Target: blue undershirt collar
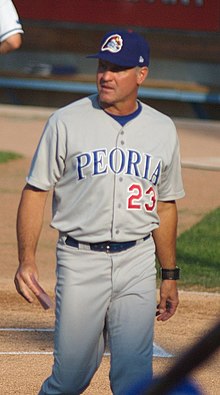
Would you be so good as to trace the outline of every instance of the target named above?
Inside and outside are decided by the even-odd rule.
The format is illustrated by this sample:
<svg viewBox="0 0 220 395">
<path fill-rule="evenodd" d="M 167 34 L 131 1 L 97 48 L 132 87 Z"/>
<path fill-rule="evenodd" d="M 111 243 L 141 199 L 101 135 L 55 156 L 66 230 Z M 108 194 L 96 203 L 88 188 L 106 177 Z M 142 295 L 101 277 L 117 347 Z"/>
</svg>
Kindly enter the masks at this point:
<svg viewBox="0 0 220 395">
<path fill-rule="evenodd" d="M 133 119 L 139 115 L 142 109 L 140 102 L 138 102 L 138 106 L 137 111 L 136 109 L 133 113 L 126 115 L 116 115 L 106 112 L 106 113 L 118 122 L 119 122 L 121 126 L 123 126 L 129 121 Z"/>
</svg>

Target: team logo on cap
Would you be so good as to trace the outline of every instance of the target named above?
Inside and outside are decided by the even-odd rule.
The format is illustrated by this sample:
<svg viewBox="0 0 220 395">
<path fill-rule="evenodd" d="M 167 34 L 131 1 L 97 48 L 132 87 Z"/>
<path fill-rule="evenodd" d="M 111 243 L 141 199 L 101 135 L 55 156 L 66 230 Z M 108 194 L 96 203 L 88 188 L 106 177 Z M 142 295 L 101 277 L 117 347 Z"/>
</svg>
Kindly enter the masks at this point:
<svg viewBox="0 0 220 395">
<path fill-rule="evenodd" d="M 101 51 L 109 51 L 113 53 L 117 53 L 118 52 L 122 49 L 123 43 L 123 41 L 120 35 L 116 34 L 108 37 L 104 43 L 101 48 Z"/>
</svg>

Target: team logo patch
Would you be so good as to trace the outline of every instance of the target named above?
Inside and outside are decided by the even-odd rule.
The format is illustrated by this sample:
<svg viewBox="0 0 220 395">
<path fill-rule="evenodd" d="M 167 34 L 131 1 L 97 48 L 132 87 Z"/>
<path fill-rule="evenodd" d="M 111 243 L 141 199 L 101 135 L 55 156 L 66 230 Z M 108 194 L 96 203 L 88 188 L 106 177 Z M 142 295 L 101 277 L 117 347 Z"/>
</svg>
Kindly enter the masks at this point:
<svg viewBox="0 0 220 395">
<path fill-rule="evenodd" d="M 101 48 L 102 51 L 108 51 L 113 53 L 117 53 L 118 52 L 122 49 L 123 43 L 123 41 L 120 35 L 116 34 L 114 35 L 112 35 L 109 37 L 107 39 L 104 43 Z"/>
</svg>

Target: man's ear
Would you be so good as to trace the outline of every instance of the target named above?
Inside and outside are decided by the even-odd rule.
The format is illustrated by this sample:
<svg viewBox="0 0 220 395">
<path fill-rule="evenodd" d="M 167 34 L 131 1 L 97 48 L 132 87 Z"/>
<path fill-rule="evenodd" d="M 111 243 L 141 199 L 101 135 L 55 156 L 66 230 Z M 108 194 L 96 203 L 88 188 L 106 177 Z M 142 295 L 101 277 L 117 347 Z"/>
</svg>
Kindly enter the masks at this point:
<svg viewBox="0 0 220 395">
<path fill-rule="evenodd" d="M 144 66 L 145 67 L 139 67 L 137 70 L 137 84 L 140 85 L 142 84 L 147 77 L 149 71 L 148 67 Z"/>
</svg>

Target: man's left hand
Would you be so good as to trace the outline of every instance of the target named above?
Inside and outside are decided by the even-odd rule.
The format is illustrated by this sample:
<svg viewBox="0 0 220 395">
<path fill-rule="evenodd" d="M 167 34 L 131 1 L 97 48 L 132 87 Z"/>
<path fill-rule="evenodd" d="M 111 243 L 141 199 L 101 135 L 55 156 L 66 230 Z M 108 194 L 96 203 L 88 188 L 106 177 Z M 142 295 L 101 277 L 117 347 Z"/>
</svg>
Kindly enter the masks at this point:
<svg viewBox="0 0 220 395">
<path fill-rule="evenodd" d="M 164 280 L 161 282 L 160 291 L 160 302 L 157 307 L 157 313 L 156 313 L 158 322 L 159 321 L 165 321 L 169 319 L 175 314 L 177 307 L 179 303 L 178 293 L 176 281 L 174 280 Z"/>
</svg>

